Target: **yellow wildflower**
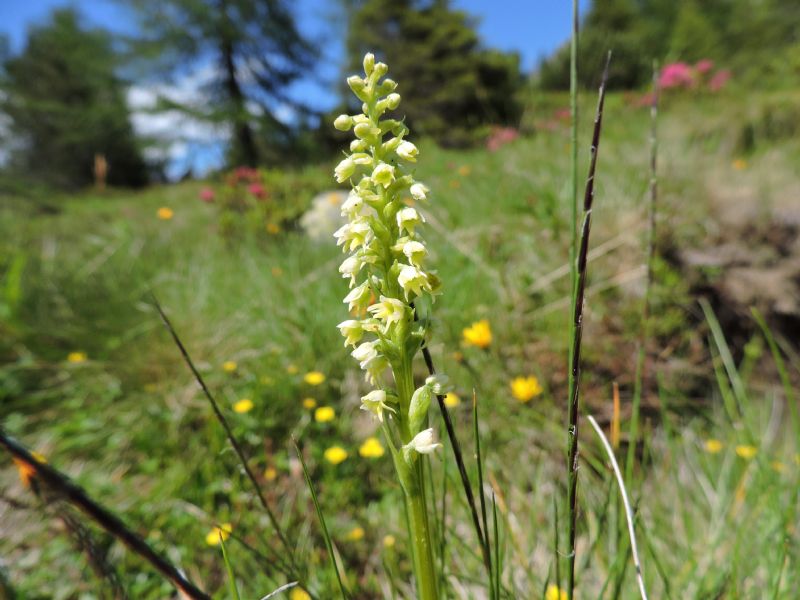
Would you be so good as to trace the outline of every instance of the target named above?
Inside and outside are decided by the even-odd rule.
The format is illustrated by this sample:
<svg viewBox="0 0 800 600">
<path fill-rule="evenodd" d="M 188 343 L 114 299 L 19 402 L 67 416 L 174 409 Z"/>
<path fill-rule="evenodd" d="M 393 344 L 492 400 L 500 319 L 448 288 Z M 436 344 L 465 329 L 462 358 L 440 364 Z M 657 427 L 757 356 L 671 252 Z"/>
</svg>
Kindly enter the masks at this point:
<svg viewBox="0 0 800 600">
<path fill-rule="evenodd" d="M 70 352 L 67 356 L 67 361 L 71 363 L 81 363 L 87 361 L 87 354 L 81 351 Z"/>
<path fill-rule="evenodd" d="M 169 220 L 173 218 L 174 214 L 173 210 L 167 207 L 160 207 L 157 211 L 157 215 L 158 219 L 163 220 Z"/>
<path fill-rule="evenodd" d="M 774 471 L 781 473 L 785 471 L 786 469 L 786 465 L 781 461 L 779 461 L 775 460 L 777 461 L 772 461 L 770 464 Z"/>
<path fill-rule="evenodd" d="M 471 167 L 467 165 L 462 165 L 458 170 L 458 174 L 461 176 L 468 176 L 471 172 Z"/>
<path fill-rule="evenodd" d="M 280 267 L 276 266 L 271 268 L 271 272 L 274 277 L 279 277 L 283 275 L 283 269 Z"/>
<path fill-rule="evenodd" d="M 270 386 L 274 384 L 274 381 L 272 377 L 265 375 L 260 378 L 260 382 L 261 384 L 266 386 Z"/>
<path fill-rule="evenodd" d="M 306 397 L 308 398 L 303 399 L 302 403 L 304 408 L 308 410 L 312 410 L 316 407 L 317 403 L 315 399 L 310 397 Z"/>
<path fill-rule="evenodd" d="M 458 406 L 460 403 L 460 397 L 453 392 L 448 392 L 444 398 L 444 404 L 448 407 L 452 408 Z"/>
<path fill-rule="evenodd" d="M 492 343 L 492 332 L 488 320 L 482 318 L 482 320 L 472 323 L 472 325 L 464 329 L 462 333 L 466 344 L 476 346 L 480 348 L 486 348 Z"/>
<path fill-rule="evenodd" d="M 277 477 L 277 471 L 274 467 L 270 466 L 265 469 L 264 473 L 264 477 L 266 481 L 271 482 L 269 481 L 274 481 Z"/>
<path fill-rule="evenodd" d="M 331 422 L 335 417 L 335 411 L 333 407 L 323 406 L 316 409 L 314 416 L 315 420 L 320 423 Z"/>
<path fill-rule="evenodd" d="M 236 402 L 233 406 L 233 410 L 237 413 L 241 414 L 246 413 L 253 409 L 254 403 L 249 398 L 244 398 Z"/>
<path fill-rule="evenodd" d="M 711 454 L 715 454 L 720 452 L 723 448 L 723 444 L 720 440 L 716 439 L 709 439 L 704 442 L 704 447 L 705 451 Z"/>
<path fill-rule="evenodd" d="M 226 373 L 232 373 L 236 371 L 238 367 L 237 363 L 234 361 L 227 361 L 223 363 L 222 368 Z"/>
<path fill-rule="evenodd" d="M 311 596 L 305 591 L 298 587 L 293 587 L 289 595 L 290 600 L 311 600 Z"/>
<path fill-rule="evenodd" d="M 223 542 L 228 539 L 232 531 L 232 525 L 229 523 L 225 523 L 220 526 L 221 527 L 215 526 L 206 536 L 205 540 L 208 546 L 217 546 L 220 542 L 220 537 Z"/>
<path fill-rule="evenodd" d="M 757 448 L 753 446 L 749 445 L 738 445 L 735 449 L 736 454 L 741 458 L 747 460 L 752 459 L 757 453 Z"/>
<path fill-rule="evenodd" d="M 349 541 L 358 541 L 364 538 L 365 532 L 363 528 L 358 525 L 351 530 L 347 533 L 346 538 Z"/>
<path fill-rule="evenodd" d="M 304 381 L 308 384 L 314 386 L 319 385 L 324 382 L 326 378 L 324 374 L 318 371 L 312 371 L 304 375 Z"/>
<path fill-rule="evenodd" d="M 390 548 L 394 547 L 396 542 L 396 538 L 393 535 L 389 534 L 384 536 L 383 541 L 383 546 L 386 548 Z"/>
<path fill-rule="evenodd" d="M 747 168 L 747 163 L 744 159 L 738 158 L 740 159 L 735 159 L 732 163 L 732 167 L 736 170 L 743 170 Z"/>
<path fill-rule="evenodd" d="M 298 372 L 298 368 L 295 364 L 290 364 L 286 366 L 286 371 L 288 374 L 293 375 L 297 373 Z"/>
<path fill-rule="evenodd" d="M 541 394 L 542 394 L 543 390 L 538 380 L 535 376 L 529 376 L 527 377 L 517 377 L 512 380 L 510 384 L 511 390 L 513 397 L 519 401 L 524 403 Z"/>
<path fill-rule="evenodd" d="M 554 584 L 550 584 L 547 588 L 545 595 L 545 600 L 567 600 L 567 592 Z"/>
<path fill-rule="evenodd" d="M 12 459 L 18 470 L 19 476 L 22 483 L 25 487 L 29 487 L 31 481 L 36 474 L 36 469 L 26 462 L 18 458 L 14 457 Z M 42 464 L 46 464 L 47 462 L 46 458 L 40 453 L 35 451 L 31 451 L 31 454 L 36 461 Z"/>
<path fill-rule="evenodd" d="M 347 451 L 339 446 L 333 446 L 325 450 L 324 455 L 325 460 L 329 462 L 334 465 L 338 465 L 349 457 Z"/>
<path fill-rule="evenodd" d="M 271 235 L 275 235 L 279 233 L 280 233 L 281 229 L 279 225 L 275 223 L 271 222 L 269 222 L 266 226 L 266 231 Z"/>
<path fill-rule="evenodd" d="M 365 440 L 358 450 L 361 457 L 368 458 L 379 458 L 384 455 L 385 451 L 380 441 L 374 437 L 370 437 Z"/>
</svg>

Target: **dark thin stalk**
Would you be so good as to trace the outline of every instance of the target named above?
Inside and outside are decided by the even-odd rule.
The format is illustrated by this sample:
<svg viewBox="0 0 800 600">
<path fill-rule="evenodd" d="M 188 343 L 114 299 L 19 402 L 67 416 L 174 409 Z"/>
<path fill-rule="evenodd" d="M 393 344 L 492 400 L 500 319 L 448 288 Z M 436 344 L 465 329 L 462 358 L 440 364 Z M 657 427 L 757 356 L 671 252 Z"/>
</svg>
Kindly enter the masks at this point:
<svg viewBox="0 0 800 600">
<path fill-rule="evenodd" d="M 568 457 L 569 480 L 568 485 L 568 566 L 567 593 L 570 600 L 574 597 L 575 581 L 577 506 L 578 451 L 579 415 L 580 365 L 585 285 L 587 276 L 587 260 L 594 195 L 594 185 L 603 114 L 606 86 L 611 56 L 609 51 L 601 82 L 591 147 L 591 158 L 585 190 L 583 209 L 583 219 L 577 263 L 578 278 L 575 293 L 575 303 L 573 317 L 573 331 L 570 374 L 570 384 L 571 394 L 569 406 Z"/>
<path fill-rule="evenodd" d="M 658 192 L 657 183 L 657 125 L 659 90 L 658 83 L 658 69 L 655 62 L 653 66 L 652 89 L 653 96 L 650 111 L 650 171 L 648 217 L 648 228 L 646 254 L 646 274 L 644 296 L 640 315 L 641 325 L 636 362 L 634 392 L 633 398 L 628 450 L 626 459 L 625 480 L 631 485 L 638 435 L 640 409 L 646 375 L 645 370 L 646 346 L 649 333 L 650 298 L 653 276 L 655 253 L 656 213 Z"/>
<path fill-rule="evenodd" d="M 473 430 L 475 449 L 475 457 L 477 462 L 478 474 L 478 487 L 483 529 L 488 534 L 488 523 L 485 496 L 483 488 L 483 463 L 480 443 L 479 426 L 479 422 L 476 391 L 473 388 Z M 489 553 L 487 568 L 491 577 L 492 568 L 491 553 Z"/>
<path fill-rule="evenodd" d="M 448 410 L 445 404 L 443 395 L 436 395 L 437 401 L 445 426 L 467 500 L 476 532 L 482 552 L 483 561 L 489 573 L 491 573 L 491 565 L 490 552 L 486 538 L 483 531 L 474 495 L 466 469 L 460 445 Z M 426 346 L 422 346 L 423 357 L 429 372 L 432 376 L 436 373 L 430 352 Z M 417 316 L 415 311 L 415 321 Z"/>
<path fill-rule="evenodd" d="M 210 596 L 201 590 L 191 582 L 171 563 L 152 549 L 145 540 L 129 529 L 118 517 L 89 497 L 83 489 L 68 479 L 64 474 L 47 464 L 41 463 L 24 447 L 0 429 L 0 444 L 13 456 L 34 470 L 36 478 L 62 497 L 66 501 L 80 510 L 136 554 L 144 559 L 185 595 L 194 600 L 210 600 Z"/>
<path fill-rule="evenodd" d="M 287 553 L 293 566 L 292 575 L 295 575 L 296 567 L 294 563 L 294 552 L 283 533 L 274 514 L 267 501 L 248 462 L 241 446 L 233 433 L 216 400 L 200 374 L 174 328 L 154 294 L 151 294 L 154 305 L 167 329 L 171 335 L 183 358 L 210 404 L 217 419 L 223 429 L 259 499 L 284 549 Z"/>
</svg>

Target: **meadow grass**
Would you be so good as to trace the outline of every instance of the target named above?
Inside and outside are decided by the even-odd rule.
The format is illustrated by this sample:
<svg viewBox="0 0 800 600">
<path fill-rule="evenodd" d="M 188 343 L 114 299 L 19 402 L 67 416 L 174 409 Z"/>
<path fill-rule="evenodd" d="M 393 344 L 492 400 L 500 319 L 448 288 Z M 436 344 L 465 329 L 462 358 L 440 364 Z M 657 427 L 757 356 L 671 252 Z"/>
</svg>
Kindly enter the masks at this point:
<svg viewBox="0 0 800 600">
<path fill-rule="evenodd" d="M 134 193 L 26 199 L 2 198 L 2 365 L 0 375 L 4 427 L 77 480 L 211 593 L 229 586 L 225 561 L 204 540 L 213 526 L 231 521 L 234 531 L 225 546 L 243 597 L 260 597 L 288 581 L 277 565 L 279 543 L 230 446 L 148 298 L 154 290 L 229 422 L 281 527 L 294 544 L 304 583 L 321 598 L 332 597 L 337 584 L 289 436 L 297 436 L 324 511 L 333 547 L 355 597 L 411 597 L 402 522 L 391 515 L 401 496 L 387 461 L 362 458 L 357 449 L 375 428 L 358 408 L 363 385 L 335 329 L 346 287 L 336 273 L 339 255 L 332 242 L 315 243 L 296 231 L 257 241 L 247 234 L 227 242 L 217 234 L 215 209 L 197 200 L 198 184 L 180 184 Z M 533 98 L 525 122 L 548 125 L 497 151 L 447 151 L 425 143 L 417 177 L 431 187 L 428 244 L 447 292 L 438 302 L 431 353 L 438 369 L 450 374 L 462 403 L 450 409 L 464 448 L 474 447 L 469 398 L 477 390 L 485 520 L 502 563 L 491 583 L 499 597 L 540 597 L 557 578 L 552 506 L 564 498 L 563 410 L 569 298 L 568 174 L 570 130 L 553 113 L 569 104 L 566 95 Z M 765 338 L 760 357 L 730 362 L 724 349 L 725 331 L 714 333 L 671 264 L 656 261 L 652 294 L 653 340 L 688 353 L 697 336 L 708 345 L 701 392 L 680 387 L 684 374 L 665 367 L 668 358 L 655 357 L 650 396 L 661 400 L 643 414 L 631 493 L 647 587 L 652 597 L 791 597 L 799 586 L 797 516 L 798 494 L 797 433 L 785 418 L 784 396 Z M 603 208 L 594 215 L 584 350 L 584 393 L 588 411 L 607 425 L 612 381 L 619 380 L 624 408 L 631 400 L 645 258 L 648 109 L 631 107 L 621 94 L 607 99 L 597 197 Z M 721 198 L 732 186 L 751 186 L 778 200 L 792 182 L 791 165 L 800 153 L 796 140 L 773 141 L 748 155 L 745 171 L 730 167 L 740 155 L 730 123 L 744 111 L 735 97 L 665 98 L 660 123 L 659 244 L 692 246 L 708 232 L 710 188 Z M 44 522 L 10 465 L 2 474 L 4 494 L 0 523 L 5 574 L 21 597 L 37 597 L 58 589 L 61 598 L 99 588 L 66 537 Z M 584 435 L 578 496 L 577 597 L 638 597 L 613 482 L 600 446 Z M 486 595 L 486 575 L 451 455 L 431 467 L 444 549 L 443 587 L 452 598 Z M 138 559 L 113 544 L 109 549 L 133 597 L 164 597 L 172 589 Z M 486 350 L 462 345 L 462 329 L 482 318 L 489 318 L 494 340 Z M 520 374 L 539 377 L 545 392 L 525 404 L 511 398 L 509 382 Z M 336 410 L 333 421 L 318 422 L 302 402 L 307 398 Z M 587 95 L 579 128 L 588 137 L 595 101 Z M 324 451 L 337 444 L 350 455 L 337 466 L 326 461 Z M 236 400 L 251 398 L 255 408 L 241 415 L 232 410 Z M 325 374 L 325 382 L 312 386 L 302 377 L 313 370 Z M 174 209 L 170 221 L 155 217 L 162 205 Z M 785 358 L 789 381 L 797 376 L 797 363 Z M 85 362 L 67 362 L 69 352 L 85 352 Z M 478 482 L 477 464 L 468 457 L 469 478 Z M 743 458 L 739 447 L 758 446 L 756 456 Z M 580 169 L 585 173 L 589 156 L 581 144 Z M 565 514 L 558 511 L 563 554 Z M 709 451 L 708 440 L 720 441 L 718 452 Z"/>
</svg>

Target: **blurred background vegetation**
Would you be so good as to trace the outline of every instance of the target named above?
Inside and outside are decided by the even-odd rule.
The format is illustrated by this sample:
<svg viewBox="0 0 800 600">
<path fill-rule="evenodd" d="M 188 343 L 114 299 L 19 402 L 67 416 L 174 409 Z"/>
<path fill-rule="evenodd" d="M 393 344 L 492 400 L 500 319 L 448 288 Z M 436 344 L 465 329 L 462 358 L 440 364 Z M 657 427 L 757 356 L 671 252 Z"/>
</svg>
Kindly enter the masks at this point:
<svg viewBox="0 0 800 600">
<path fill-rule="evenodd" d="M 224 594 L 226 573 L 218 549 L 205 542 L 214 525 L 229 522 L 247 545 L 230 545 L 246 597 L 260 597 L 286 580 L 270 559 L 274 536 L 207 406 L 150 303 L 155 291 L 226 412 L 303 563 L 302 574 L 320 598 L 329 598 L 334 584 L 289 436 L 302 442 L 351 585 L 361 598 L 410 597 L 402 520 L 393 509 L 400 498 L 385 457 L 361 448 L 377 433 L 358 407 L 364 385 L 334 326 L 346 316 L 333 238 L 343 194 L 331 177 L 347 138 L 331 126 L 337 113 L 354 110 L 343 82 L 369 49 L 387 63 L 404 99 L 396 114 L 407 121 L 421 150 L 417 177 L 432 189 L 426 236 L 446 292 L 437 303 L 432 353 L 457 386 L 450 408 L 469 448 L 472 389 L 479 394 L 489 487 L 500 499 L 508 597 L 534 598 L 554 580 L 553 504 L 562 498 L 568 307 L 569 174 L 568 48 L 558 46 L 528 69 L 519 52 L 495 47 L 479 35 L 479 17 L 447 0 L 343 0 L 325 5 L 344 52 L 335 65 L 325 41 L 303 31 L 303 15 L 289 0 L 114 0 L 132 24 L 124 33 L 100 28 L 84 3 L 64 4 L 26 30 L 20 43 L 0 42 L 0 418 L 3 428 L 46 455 L 211 591 Z M 611 422 L 611 383 L 620 387 L 626 431 L 644 285 L 650 87 L 654 60 L 663 66 L 659 124 L 659 201 L 643 411 L 643 440 L 634 446 L 639 463 L 630 486 L 646 536 L 643 553 L 653 597 L 793 597 L 800 585 L 797 429 L 791 424 L 800 364 L 800 258 L 797 167 L 800 158 L 800 5 L 779 0 L 591 0 L 581 21 L 580 82 L 581 174 L 589 158 L 588 136 L 604 52 L 614 50 L 598 186 L 585 339 L 585 398 L 604 426 Z M 8 460 L 0 481 L 0 598 L 114 598 L 108 573 L 95 573 L 71 526 L 75 516 L 57 502 L 43 508 Z M 581 585 L 605 598 L 636 597 L 610 479 L 587 434 L 581 489 Z M 482 597 L 465 508 L 453 492 L 458 479 L 448 454 L 432 474 L 447 485 L 447 547 L 451 597 Z M 88 535 L 131 598 L 168 598 L 172 588 L 122 547 L 88 524 Z M 135 125 L 142 111 L 177 134 L 212 140 L 219 161 L 175 161 L 170 140 Z M 762 311 L 785 361 L 786 384 L 752 308 Z M 707 298 L 724 331 L 724 341 L 714 337 L 697 298 Z M 486 318 L 492 341 L 476 345 L 463 331 Z M 512 381 L 533 376 L 541 388 L 531 397 L 515 395 Z M 310 79 L 325 91 L 324 106 L 306 89 Z M 325 459 L 335 446 L 348 453 L 343 462 Z M 502 2 L 485 2 L 484 11 L 505 10 Z"/>
</svg>

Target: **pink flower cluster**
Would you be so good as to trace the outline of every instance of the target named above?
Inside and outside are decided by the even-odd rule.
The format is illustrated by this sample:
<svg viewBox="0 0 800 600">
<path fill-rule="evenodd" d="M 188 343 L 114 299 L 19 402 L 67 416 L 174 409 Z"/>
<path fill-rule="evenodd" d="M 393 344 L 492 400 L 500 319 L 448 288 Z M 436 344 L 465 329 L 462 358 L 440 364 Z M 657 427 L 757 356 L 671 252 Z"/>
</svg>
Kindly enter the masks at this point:
<svg viewBox="0 0 800 600">
<path fill-rule="evenodd" d="M 709 59 L 702 59 L 693 66 L 683 62 L 676 62 L 665 65 L 660 72 L 658 82 L 659 88 L 663 90 L 676 89 L 696 89 L 706 86 L 711 91 L 717 92 L 724 87 L 731 77 L 730 70 L 720 70 L 712 74 L 714 67 L 713 61 Z"/>
<path fill-rule="evenodd" d="M 505 127 L 494 127 L 486 142 L 486 148 L 490 151 L 494 152 L 504 145 L 515 140 L 519 137 L 519 133 L 515 128 Z"/>
</svg>

